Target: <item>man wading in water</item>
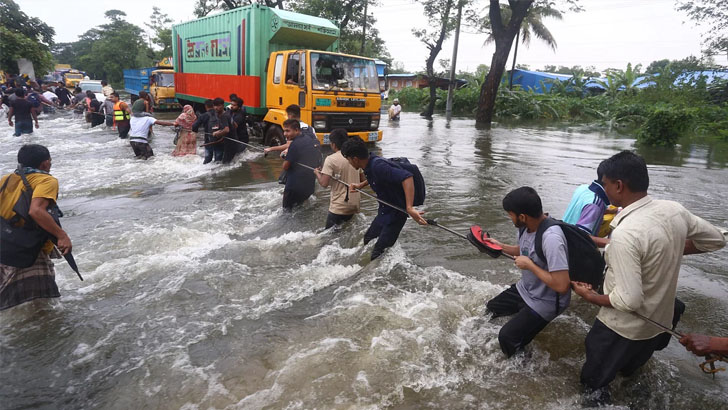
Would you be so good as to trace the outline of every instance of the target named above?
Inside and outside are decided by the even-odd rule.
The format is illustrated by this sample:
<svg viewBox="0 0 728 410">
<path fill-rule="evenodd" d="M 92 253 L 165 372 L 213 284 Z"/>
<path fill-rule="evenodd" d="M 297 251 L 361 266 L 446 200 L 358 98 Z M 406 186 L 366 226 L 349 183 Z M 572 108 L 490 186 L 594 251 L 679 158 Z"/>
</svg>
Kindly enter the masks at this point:
<svg viewBox="0 0 728 410">
<path fill-rule="evenodd" d="M 71 240 L 63 229 L 55 222 L 48 209 L 55 206 L 58 194 L 58 180 L 49 174 L 51 167 L 51 157 L 47 148 L 41 145 L 31 144 L 22 146 L 18 152 L 18 163 L 33 192 L 28 213 L 33 222 L 45 231 L 56 237 L 58 250 L 64 254 L 70 253 L 72 247 Z M 42 244 L 40 250 L 31 266 L 21 267 L 14 266 L 18 255 L 10 255 L 10 260 L 3 260 L 0 266 L 0 311 L 37 298 L 54 298 L 60 296 L 55 280 L 54 265 L 50 258 L 54 248 L 53 243 L 49 240 Z M 15 226 L 21 226 L 28 222 L 22 220 L 13 209 L 26 188 L 21 176 L 16 172 L 3 177 L 0 182 L 0 216 Z M 2 242 L 9 240 L 7 235 Z"/>
<path fill-rule="evenodd" d="M 719 229 L 691 213 L 677 202 L 652 199 L 647 193 L 649 182 L 647 167 L 643 158 L 629 151 L 623 151 L 604 161 L 602 184 L 611 204 L 624 208 L 611 223 L 613 229 L 610 242 L 605 252 L 607 267 L 604 283 L 604 294 L 598 294 L 587 284 L 572 281 L 573 290 L 587 301 L 601 307 L 594 323 L 586 338 L 586 359 L 581 372 L 581 381 L 588 393 L 587 404 L 601 404 L 609 401 L 608 386 L 618 372 L 626 376 L 631 375 L 647 362 L 656 350 L 665 349 L 671 336 L 632 313 L 644 316 L 664 326 L 675 327 L 683 310 L 675 302 L 678 275 L 683 254 L 699 253 L 717 250 L 725 246 L 726 239 Z"/>
<path fill-rule="evenodd" d="M 541 260 L 537 254 L 535 242 L 539 225 L 549 217 L 543 213 L 541 199 L 532 187 L 521 187 L 510 192 L 503 198 L 503 208 L 507 212 L 515 227 L 519 229 L 518 245 L 507 245 L 491 238 L 484 240 L 502 247 L 504 252 L 515 257 L 515 264 L 521 271 L 521 280 L 488 302 L 487 310 L 493 313 L 493 317 L 515 315 L 501 328 L 498 337 L 502 351 L 509 357 L 532 341 L 534 337 L 569 306 L 571 293 L 570 288 L 567 241 L 560 226 L 549 226 L 543 233 L 541 245 L 546 261 Z"/>
<path fill-rule="evenodd" d="M 422 216 L 423 212 L 416 210 L 414 206 L 415 188 L 413 174 L 406 170 L 392 165 L 389 161 L 368 152 L 366 143 L 358 137 L 351 137 L 342 146 L 342 154 L 355 169 L 363 169 L 367 181 L 349 185 L 352 190 L 360 189 L 367 185 L 371 186 L 378 198 L 405 210 L 407 214 L 386 205 L 380 203 L 377 215 L 364 235 L 364 245 L 377 237 L 377 241 L 372 251 L 371 260 L 376 259 L 388 248 L 394 245 L 409 215 L 420 225 L 427 225 L 427 221 Z"/>
<path fill-rule="evenodd" d="M 353 168 L 341 153 L 340 148 L 348 139 L 348 135 L 345 129 L 338 128 L 333 130 L 329 136 L 331 149 L 335 152 L 326 158 L 322 169 L 317 169 L 314 171 L 319 183 L 323 187 L 329 187 L 331 184 L 330 203 L 329 210 L 325 225 L 326 229 L 343 223 L 351 219 L 353 215 L 359 212 L 360 196 L 359 192 L 349 192 L 349 188 L 345 185 L 337 181 L 332 180 L 332 176 L 343 181 L 348 184 L 352 184 L 362 182 L 364 176 L 359 171 Z"/>
<path fill-rule="evenodd" d="M 283 122 L 284 135 L 290 143 L 289 149 L 282 167 L 287 174 L 283 196 L 282 208 L 290 210 L 294 207 L 301 204 L 313 194 L 315 190 L 315 183 L 316 179 L 314 173 L 298 164 L 299 163 L 315 168 L 321 165 L 321 156 L 318 140 L 313 140 L 307 137 L 302 134 L 299 121 L 295 119 L 290 119 Z"/>
</svg>

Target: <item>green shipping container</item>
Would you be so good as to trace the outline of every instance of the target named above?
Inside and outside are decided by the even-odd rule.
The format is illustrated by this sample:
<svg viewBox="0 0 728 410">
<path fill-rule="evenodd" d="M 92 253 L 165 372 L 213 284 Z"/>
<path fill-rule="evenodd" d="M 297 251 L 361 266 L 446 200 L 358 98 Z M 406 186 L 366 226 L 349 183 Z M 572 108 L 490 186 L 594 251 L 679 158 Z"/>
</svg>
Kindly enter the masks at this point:
<svg viewBox="0 0 728 410">
<path fill-rule="evenodd" d="M 173 53 L 175 65 L 175 87 L 178 100 L 200 102 L 218 97 L 228 101 L 232 92 L 243 98 L 248 113 L 265 115 L 266 65 L 271 52 L 292 49 L 313 49 L 337 52 L 338 48 L 339 29 L 330 20 L 267 7 L 257 4 L 253 4 L 226 12 L 173 26 Z"/>
</svg>

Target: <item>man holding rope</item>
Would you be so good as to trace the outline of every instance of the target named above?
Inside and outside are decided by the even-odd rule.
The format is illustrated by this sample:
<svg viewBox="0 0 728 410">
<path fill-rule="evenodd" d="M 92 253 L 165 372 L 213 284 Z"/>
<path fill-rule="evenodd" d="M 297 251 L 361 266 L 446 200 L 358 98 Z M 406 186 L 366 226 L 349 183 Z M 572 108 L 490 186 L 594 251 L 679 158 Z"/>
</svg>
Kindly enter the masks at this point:
<svg viewBox="0 0 728 410">
<path fill-rule="evenodd" d="M 301 131 L 300 122 L 296 119 L 288 119 L 283 123 L 284 135 L 290 143 L 289 149 L 282 167 L 287 174 L 283 196 L 283 201 L 282 205 L 284 209 L 289 210 L 296 206 L 301 204 L 313 194 L 315 189 L 315 174 L 309 169 L 300 165 L 301 164 L 314 168 L 320 166 L 321 160 L 320 146 L 318 140 L 314 140 L 304 137 Z"/>
<path fill-rule="evenodd" d="M 675 302 L 678 275 L 683 254 L 699 253 L 717 250 L 725 246 L 726 239 L 720 230 L 687 210 L 674 201 L 654 200 L 647 194 L 649 179 L 646 164 L 643 158 L 630 151 L 623 151 L 606 160 L 603 169 L 602 184 L 611 204 L 625 208 L 610 222 L 613 229 L 610 244 L 606 247 L 605 258 L 607 265 L 603 295 L 597 293 L 587 284 L 572 281 L 573 290 L 587 301 L 602 307 L 586 339 L 586 359 L 581 372 L 581 381 L 587 392 L 587 400 L 591 405 L 609 402 L 608 386 L 618 373 L 630 376 L 649 360 L 654 351 L 664 349 L 669 342 L 670 335 L 649 322 L 648 319 L 667 328 L 670 324 L 674 328 L 682 312 Z"/>
<path fill-rule="evenodd" d="M 351 219 L 355 214 L 359 212 L 360 196 L 359 192 L 350 192 L 347 186 L 337 181 L 332 182 L 332 176 L 349 184 L 356 184 L 363 181 L 363 175 L 351 166 L 341 153 L 340 149 L 349 138 L 345 129 L 338 128 L 331 131 L 329 136 L 331 149 L 335 152 L 324 159 L 323 169 L 316 169 L 314 172 L 321 187 L 331 187 L 330 204 L 325 226 L 326 230 L 335 225 L 339 225 Z"/>
</svg>

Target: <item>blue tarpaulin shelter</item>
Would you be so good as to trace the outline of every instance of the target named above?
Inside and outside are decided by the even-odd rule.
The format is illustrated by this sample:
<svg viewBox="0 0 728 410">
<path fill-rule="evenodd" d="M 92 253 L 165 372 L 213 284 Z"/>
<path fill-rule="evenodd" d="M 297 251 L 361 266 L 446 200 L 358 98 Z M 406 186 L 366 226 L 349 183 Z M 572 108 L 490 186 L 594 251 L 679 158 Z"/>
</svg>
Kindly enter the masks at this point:
<svg viewBox="0 0 728 410">
<path fill-rule="evenodd" d="M 518 69 L 515 69 L 513 77 L 513 86 L 517 85 L 526 90 L 532 90 L 536 93 L 544 93 L 549 91 L 552 85 L 552 81 L 556 80 L 561 81 L 565 81 L 572 77 L 571 75 L 558 74 Z M 542 90 L 542 81 L 546 89 Z M 507 78 L 510 78 L 510 70 Z"/>
</svg>

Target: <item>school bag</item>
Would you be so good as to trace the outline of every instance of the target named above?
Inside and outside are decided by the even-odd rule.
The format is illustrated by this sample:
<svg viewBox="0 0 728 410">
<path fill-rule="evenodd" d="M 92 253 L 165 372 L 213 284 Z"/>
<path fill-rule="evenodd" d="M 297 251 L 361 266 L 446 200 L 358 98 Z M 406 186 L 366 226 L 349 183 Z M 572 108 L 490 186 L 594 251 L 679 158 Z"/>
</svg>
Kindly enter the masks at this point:
<svg viewBox="0 0 728 410">
<path fill-rule="evenodd" d="M 426 193 L 426 189 L 424 179 L 417 165 L 410 163 L 406 157 L 397 157 L 393 158 L 383 159 L 388 162 L 391 166 L 409 171 L 413 176 L 413 178 L 415 193 L 413 200 L 413 206 L 419 206 L 424 204 Z"/>
<path fill-rule="evenodd" d="M 13 208 L 16 215 L 8 221 L 0 216 L 0 264 L 21 268 L 27 268 L 34 264 L 42 248 L 49 237 L 48 233 L 41 229 L 29 215 L 29 212 L 33 191 L 21 168 L 19 174 L 26 189 L 21 194 Z M 7 177 L 5 182 L 1 188 L 0 193 L 5 190 L 12 175 Z M 21 227 L 15 226 L 22 219 L 26 223 Z"/>
<path fill-rule="evenodd" d="M 550 217 L 541 222 L 537 230 L 535 240 L 535 252 L 542 261 L 547 261 L 543 252 L 542 245 L 542 237 L 544 232 L 551 226 L 559 226 L 563 232 L 567 242 L 569 273 L 570 280 L 589 283 L 595 291 L 601 291 L 604 279 L 605 261 L 600 251 L 587 232 L 573 225 Z"/>
</svg>

